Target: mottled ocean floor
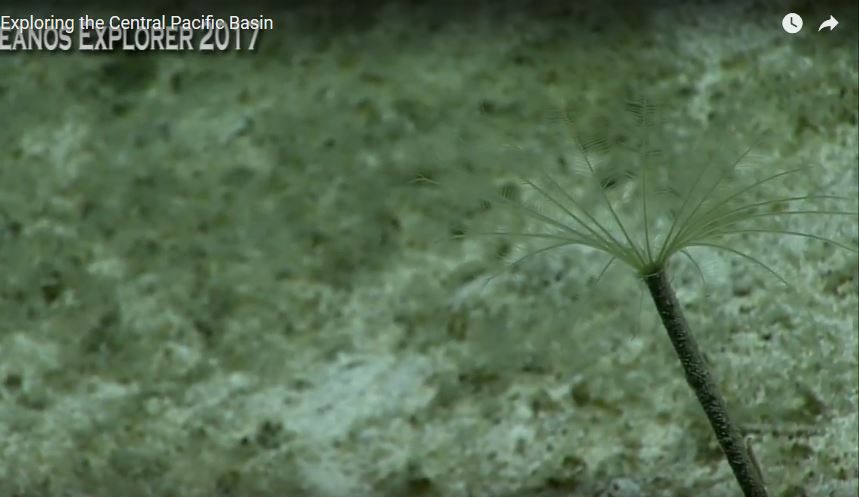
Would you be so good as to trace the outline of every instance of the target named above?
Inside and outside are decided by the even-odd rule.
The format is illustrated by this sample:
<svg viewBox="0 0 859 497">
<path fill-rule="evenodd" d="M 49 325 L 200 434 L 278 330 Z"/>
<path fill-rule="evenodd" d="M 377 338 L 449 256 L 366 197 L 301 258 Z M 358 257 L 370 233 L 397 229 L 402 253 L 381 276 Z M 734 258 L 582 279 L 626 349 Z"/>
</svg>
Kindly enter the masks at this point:
<svg viewBox="0 0 859 497">
<path fill-rule="evenodd" d="M 857 67 L 856 12 L 838 12 L 843 24 L 831 33 L 813 31 L 823 7 L 807 12 L 808 29 L 791 38 L 779 28 L 784 2 L 622 8 L 564 7 L 565 2 L 469 8 L 452 2 L 429 7 L 366 4 L 364 10 L 320 4 L 290 11 L 269 10 L 277 28 L 261 36 L 259 51 L 218 54 L 6 54 L 0 62 L 0 494 L 22 496 L 475 496 L 732 496 L 739 491 L 634 274 L 617 264 L 594 286 L 605 257 L 568 249 L 498 273 L 502 239 L 452 237 L 477 218 L 504 225 L 507 214 L 469 194 L 481 185 L 504 192 L 515 171 L 561 170 L 576 146 L 552 112 L 570 103 L 585 124 L 602 122 L 627 98 L 643 95 L 661 103 L 666 119 L 659 131 L 695 164 L 737 157 L 756 129 L 766 131 L 755 149 L 764 169 L 809 168 L 772 186 L 776 195 L 830 194 L 849 197 L 845 210 L 857 210 Z M 678 295 L 732 409 L 750 436 L 773 496 L 855 496 L 859 480 L 857 438 L 857 256 L 818 239 L 747 236 L 731 241 L 780 272 L 789 286 L 743 258 L 701 252 L 704 280 L 681 260 L 674 275 Z M 796 216 L 790 227 L 856 245 L 857 219 L 851 216 Z"/>
</svg>

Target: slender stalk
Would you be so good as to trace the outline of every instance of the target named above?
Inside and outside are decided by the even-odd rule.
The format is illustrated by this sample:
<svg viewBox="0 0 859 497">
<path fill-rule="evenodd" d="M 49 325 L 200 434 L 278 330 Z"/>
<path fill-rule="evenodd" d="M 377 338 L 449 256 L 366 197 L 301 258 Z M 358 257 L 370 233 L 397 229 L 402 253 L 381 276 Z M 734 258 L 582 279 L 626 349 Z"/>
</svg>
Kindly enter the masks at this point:
<svg viewBox="0 0 859 497">
<path fill-rule="evenodd" d="M 740 429 L 730 418 L 726 404 L 711 376 L 703 357 L 691 332 L 664 268 L 652 274 L 644 277 L 655 305 L 674 348 L 684 370 L 687 381 L 695 393 L 705 413 L 740 487 L 745 497 L 769 497 L 761 473 L 745 444 Z"/>
</svg>

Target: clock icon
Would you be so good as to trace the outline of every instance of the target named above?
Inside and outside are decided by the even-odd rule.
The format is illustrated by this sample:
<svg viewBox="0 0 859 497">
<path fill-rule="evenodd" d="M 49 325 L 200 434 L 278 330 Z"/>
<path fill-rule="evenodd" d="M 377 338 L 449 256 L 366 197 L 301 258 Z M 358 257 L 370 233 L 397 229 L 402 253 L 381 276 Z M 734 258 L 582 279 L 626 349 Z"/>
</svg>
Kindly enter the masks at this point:
<svg viewBox="0 0 859 497">
<path fill-rule="evenodd" d="M 794 34 L 799 32 L 802 29 L 803 23 L 802 17 L 795 13 L 789 13 L 783 17 L 782 22 L 782 26 L 785 31 L 790 34 Z"/>
</svg>

